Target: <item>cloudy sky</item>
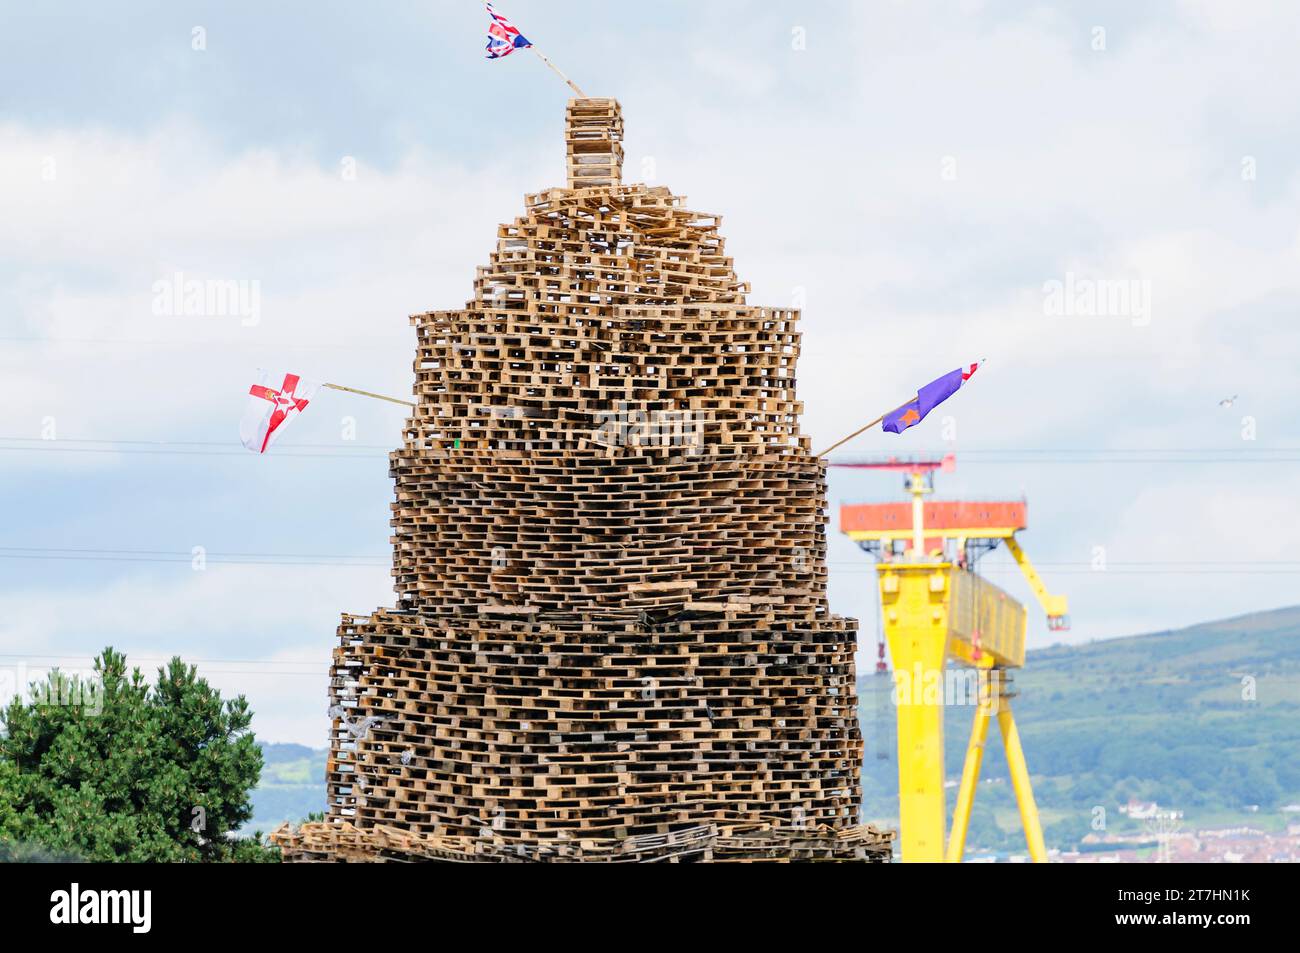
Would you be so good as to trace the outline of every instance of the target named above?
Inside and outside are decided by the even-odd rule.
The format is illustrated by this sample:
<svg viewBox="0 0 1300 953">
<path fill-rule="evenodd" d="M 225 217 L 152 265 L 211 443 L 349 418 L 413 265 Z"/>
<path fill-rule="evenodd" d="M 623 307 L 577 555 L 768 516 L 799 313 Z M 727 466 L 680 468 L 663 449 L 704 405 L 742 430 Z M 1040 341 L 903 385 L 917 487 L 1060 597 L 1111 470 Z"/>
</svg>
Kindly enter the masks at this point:
<svg viewBox="0 0 1300 953">
<path fill-rule="evenodd" d="M 904 437 L 872 433 L 846 449 L 862 454 L 956 452 L 957 472 L 939 476 L 940 497 L 1028 499 L 1031 527 L 1022 539 L 1052 588 L 1070 595 L 1076 641 L 1155 630 L 1300 602 L 1300 562 L 1291 556 L 1300 515 L 1300 228 L 1299 17 L 1289 2 L 1010 3 L 610 3 L 509 0 L 502 9 L 591 94 L 619 97 L 627 120 L 625 178 L 668 185 L 702 211 L 718 213 L 752 303 L 804 307 L 800 393 L 817 449 L 896 404 L 929 379 L 971 359 L 989 359 L 972 385 Z M 529 55 L 483 60 L 485 14 L 474 0 L 358 3 L 141 2 L 8 5 L 0 28 L 0 666 L 11 683 L 56 662 L 74 670 L 109 643 L 145 667 L 180 652 L 222 688 L 249 695 L 261 738 L 324 744 L 326 670 L 339 613 L 390 604 L 387 451 L 401 439 L 402 409 L 327 392 L 267 458 L 241 450 L 236 426 L 255 367 L 279 367 L 380 392 L 409 393 L 414 339 L 407 314 L 462 305 L 502 223 L 521 213 L 523 193 L 563 183 L 563 85 Z M 869 559 L 832 531 L 830 589 L 835 610 L 862 619 L 864 653 L 874 655 L 875 601 Z M 155 313 L 155 283 L 184 280 L 248 281 L 258 292 L 241 312 L 215 316 Z M 902 500 L 898 477 L 833 469 L 830 520 L 841 500 Z M 1028 602 L 1030 591 L 1001 552 L 984 561 L 988 576 Z M 1032 610 L 1031 645 L 1058 640 Z M 1088 288 L 1130 291 L 1125 301 L 1088 299 Z"/>
</svg>

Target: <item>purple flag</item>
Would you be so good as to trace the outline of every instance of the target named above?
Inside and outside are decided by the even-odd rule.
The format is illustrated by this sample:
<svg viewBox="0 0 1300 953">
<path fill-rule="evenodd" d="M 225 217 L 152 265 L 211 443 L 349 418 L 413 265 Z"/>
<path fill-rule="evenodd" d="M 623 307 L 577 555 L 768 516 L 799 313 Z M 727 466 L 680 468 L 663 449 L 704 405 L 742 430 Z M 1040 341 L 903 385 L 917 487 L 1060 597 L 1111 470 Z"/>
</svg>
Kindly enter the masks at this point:
<svg viewBox="0 0 1300 953">
<path fill-rule="evenodd" d="M 965 369 L 959 368 L 923 386 L 918 392 L 917 398 L 885 416 L 882 426 L 883 430 L 898 434 L 920 422 L 937 406 L 953 394 L 973 375 L 980 365 L 976 362 Z"/>
</svg>

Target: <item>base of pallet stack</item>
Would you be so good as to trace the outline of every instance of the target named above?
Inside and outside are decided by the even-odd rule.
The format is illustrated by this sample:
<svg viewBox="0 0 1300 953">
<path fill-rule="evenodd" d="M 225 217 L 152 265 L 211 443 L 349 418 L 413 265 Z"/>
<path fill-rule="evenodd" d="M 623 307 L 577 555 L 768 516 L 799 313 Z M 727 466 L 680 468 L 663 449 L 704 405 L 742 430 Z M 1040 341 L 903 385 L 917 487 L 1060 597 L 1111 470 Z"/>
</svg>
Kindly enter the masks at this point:
<svg viewBox="0 0 1300 953">
<path fill-rule="evenodd" d="M 332 743 L 327 773 L 329 820 L 363 829 L 399 828 L 419 837 L 478 837 L 486 830 L 540 848 L 570 839 L 624 840 L 706 825 L 842 830 L 856 825 L 861 753 L 853 663 L 855 621 L 823 613 L 725 608 L 657 613 L 551 613 L 530 617 L 485 614 L 482 607 L 414 612 L 382 610 L 368 617 L 345 616 L 331 674 Z"/>
<path fill-rule="evenodd" d="M 584 838 L 542 843 L 513 839 L 498 832 L 478 837 L 425 835 L 387 826 L 362 830 L 349 823 L 306 823 L 297 829 L 284 824 L 269 836 L 281 849 L 285 862 L 376 862 L 533 863 L 592 862 L 623 863 L 774 862 L 853 862 L 882 863 L 891 861 L 894 833 L 862 825 L 835 831 L 825 828 L 795 830 L 758 826 L 724 827 L 701 825 L 664 834 L 624 838 Z"/>
</svg>

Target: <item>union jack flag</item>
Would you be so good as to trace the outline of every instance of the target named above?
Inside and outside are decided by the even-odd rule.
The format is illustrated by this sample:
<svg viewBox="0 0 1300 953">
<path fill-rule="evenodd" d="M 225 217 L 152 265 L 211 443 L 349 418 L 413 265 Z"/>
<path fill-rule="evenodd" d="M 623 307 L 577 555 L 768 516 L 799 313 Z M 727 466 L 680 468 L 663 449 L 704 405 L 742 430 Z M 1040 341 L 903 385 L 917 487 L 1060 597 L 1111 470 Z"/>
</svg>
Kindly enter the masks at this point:
<svg viewBox="0 0 1300 953">
<path fill-rule="evenodd" d="M 488 39 L 486 49 L 486 58 L 500 58 L 508 55 L 516 49 L 528 47 L 532 45 L 506 17 L 493 11 L 492 3 L 486 3 L 486 9 L 492 21 L 488 29 Z"/>
</svg>

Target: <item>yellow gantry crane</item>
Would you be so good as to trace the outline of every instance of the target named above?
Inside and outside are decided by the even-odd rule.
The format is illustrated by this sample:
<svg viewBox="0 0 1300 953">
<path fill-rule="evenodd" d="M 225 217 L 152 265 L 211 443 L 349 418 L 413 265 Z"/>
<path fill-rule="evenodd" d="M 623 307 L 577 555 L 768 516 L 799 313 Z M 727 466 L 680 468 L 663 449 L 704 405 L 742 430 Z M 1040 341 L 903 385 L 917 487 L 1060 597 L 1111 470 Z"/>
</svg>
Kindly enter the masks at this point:
<svg viewBox="0 0 1300 953">
<path fill-rule="evenodd" d="M 1049 593 L 1014 536 L 1027 526 L 1025 502 L 925 501 L 933 489 L 933 472 L 953 469 L 952 455 L 939 460 L 885 460 L 831 465 L 904 471 L 911 503 L 843 504 L 840 510 L 841 531 L 876 557 L 884 632 L 892 658 L 897 720 L 901 856 L 904 862 L 961 862 L 990 722 L 997 719 L 1030 856 L 1037 863 L 1048 858 L 1027 767 L 1010 702 L 1014 694 L 1010 673 L 1024 665 L 1027 616 L 1024 605 L 971 571 L 979 557 L 1004 542 L 1048 615 L 1050 629 L 1068 629 L 1067 598 Z M 975 711 L 950 832 L 945 844 L 944 707 L 967 704 Z"/>
</svg>

